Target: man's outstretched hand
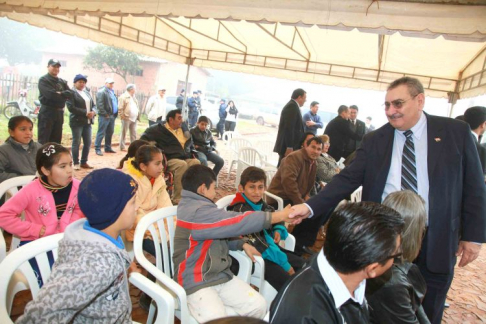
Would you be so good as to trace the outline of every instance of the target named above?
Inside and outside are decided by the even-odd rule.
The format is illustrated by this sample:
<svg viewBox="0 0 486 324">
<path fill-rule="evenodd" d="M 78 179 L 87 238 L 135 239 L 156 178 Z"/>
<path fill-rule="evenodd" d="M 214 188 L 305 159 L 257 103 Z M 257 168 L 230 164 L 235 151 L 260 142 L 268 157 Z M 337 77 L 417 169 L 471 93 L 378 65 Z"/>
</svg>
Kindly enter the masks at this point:
<svg viewBox="0 0 486 324">
<path fill-rule="evenodd" d="M 295 205 L 291 207 L 291 211 L 289 217 L 291 219 L 292 219 L 291 223 L 295 225 L 301 223 L 303 219 L 304 219 L 310 216 L 311 212 L 307 205 L 303 204 L 298 204 L 300 205 Z"/>
</svg>

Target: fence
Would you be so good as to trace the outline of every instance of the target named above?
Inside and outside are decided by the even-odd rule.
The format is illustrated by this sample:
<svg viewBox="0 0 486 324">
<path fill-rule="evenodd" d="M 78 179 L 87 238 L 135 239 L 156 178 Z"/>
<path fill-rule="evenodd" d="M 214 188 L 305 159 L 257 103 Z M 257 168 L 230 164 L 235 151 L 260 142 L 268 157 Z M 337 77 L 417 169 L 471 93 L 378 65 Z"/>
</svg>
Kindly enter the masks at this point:
<svg viewBox="0 0 486 324">
<path fill-rule="evenodd" d="M 19 90 L 26 89 L 28 90 L 27 97 L 27 102 L 31 103 L 39 97 L 38 83 L 39 77 L 29 76 L 25 76 L 17 74 L 0 74 L 0 109 L 3 109 L 8 101 L 15 101 L 19 99 Z M 139 103 L 139 108 L 143 111 L 151 94 L 147 93 L 137 92 L 135 95 Z M 92 87 L 89 89 L 94 100 L 96 103 L 96 94 L 98 90 L 98 87 Z M 118 98 L 124 91 L 119 90 L 115 90 L 115 94 Z"/>
</svg>

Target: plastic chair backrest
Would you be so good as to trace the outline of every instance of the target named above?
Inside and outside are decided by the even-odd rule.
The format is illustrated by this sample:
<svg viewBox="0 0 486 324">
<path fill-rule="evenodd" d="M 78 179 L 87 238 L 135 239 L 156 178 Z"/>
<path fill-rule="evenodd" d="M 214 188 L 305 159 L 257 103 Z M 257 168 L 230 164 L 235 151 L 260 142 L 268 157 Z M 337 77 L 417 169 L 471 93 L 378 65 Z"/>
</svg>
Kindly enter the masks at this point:
<svg viewBox="0 0 486 324">
<path fill-rule="evenodd" d="M 224 142 L 225 143 L 226 143 L 233 138 L 238 137 L 238 134 L 236 132 L 232 131 L 225 131 L 222 137 L 222 138 Z"/>
<path fill-rule="evenodd" d="M 250 141 L 246 139 L 242 138 L 232 138 L 228 143 L 229 147 L 234 153 L 238 154 L 239 150 L 244 147 L 251 147 L 252 145 Z"/>
<path fill-rule="evenodd" d="M 23 187 L 31 182 L 36 177 L 33 175 L 28 175 L 26 176 L 21 176 L 5 180 L 0 185 L 0 197 L 5 196 L 5 201 L 6 201 L 17 193 L 18 193 L 18 187 Z M 3 235 L 3 231 L 0 236 L 0 263 L 4 259 L 7 254 L 6 249 L 6 244 Z M 17 236 L 12 236 L 12 238 L 9 252 L 14 250 L 19 246 L 20 240 Z M 20 216 L 23 218 L 23 215 Z"/>
<path fill-rule="evenodd" d="M 27 280 L 32 294 L 33 299 L 37 296 L 40 289 L 36 275 L 29 262 L 29 259 L 35 258 L 38 264 L 39 270 L 44 282 L 50 277 L 51 269 L 46 251 L 52 251 L 55 261 L 57 258 L 57 250 L 59 241 L 63 238 L 64 234 L 60 233 L 42 238 L 36 240 L 16 249 L 7 255 L 4 262 L 0 263 L 0 272 L 2 275 L 2 280 L 0 280 L 0 321 L 4 322 L 10 317 L 7 308 L 7 296 L 10 279 L 16 270 L 20 270 Z"/>
<path fill-rule="evenodd" d="M 244 162 L 249 165 L 254 166 L 258 166 L 260 167 L 264 166 L 264 159 L 259 152 L 255 149 L 251 147 L 243 147 L 239 149 L 238 154 L 238 160 Z"/>
<path fill-rule="evenodd" d="M 362 186 L 359 187 L 359 188 L 354 191 L 351 195 L 351 202 L 361 202 L 362 196 Z"/>
<path fill-rule="evenodd" d="M 263 155 L 270 155 L 272 152 L 273 154 L 273 149 L 275 145 L 275 142 L 273 141 L 258 141 L 255 146 L 256 149 Z"/>
</svg>

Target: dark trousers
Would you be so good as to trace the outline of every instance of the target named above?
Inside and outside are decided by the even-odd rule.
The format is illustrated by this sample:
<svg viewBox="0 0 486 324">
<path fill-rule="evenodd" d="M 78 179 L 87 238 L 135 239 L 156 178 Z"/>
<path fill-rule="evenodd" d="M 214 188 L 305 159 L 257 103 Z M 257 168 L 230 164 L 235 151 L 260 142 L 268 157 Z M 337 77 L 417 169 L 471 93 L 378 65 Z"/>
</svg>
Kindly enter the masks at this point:
<svg viewBox="0 0 486 324">
<path fill-rule="evenodd" d="M 104 137 L 105 139 L 105 151 L 109 151 L 112 150 L 111 144 L 112 142 L 112 138 L 114 131 L 114 126 L 116 118 L 116 115 L 112 115 L 107 117 L 99 115 L 98 122 L 98 129 L 95 142 L 95 150 L 101 150 L 101 143 Z"/>
<path fill-rule="evenodd" d="M 303 220 L 300 224 L 296 225 L 293 230 L 292 233 L 296 239 L 296 246 L 300 248 L 305 246 L 312 247 L 315 243 L 319 229 L 324 225 L 324 220 L 326 219 L 326 215 L 332 213 L 334 209 L 332 209 L 326 213 L 318 215 L 314 215 L 312 218 Z"/>
<path fill-rule="evenodd" d="M 213 169 L 213 171 L 217 177 L 219 173 L 224 164 L 224 159 L 222 158 L 214 152 L 210 152 L 206 153 L 202 152 L 197 152 L 197 157 L 201 164 L 205 166 L 208 166 L 208 161 L 213 162 L 215 165 Z"/>
<path fill-rule="evenodd" d="M 217 127 L 217 136 L 221 138 L 222 138 L 223 135 L 225 130 L 225 119 L 220 119 L 218 123 L 216 129 Z"/>
<path fill-rule="evenodd" d="M 158 117 L 155 122 L 150 120 L 148 121 L 149 123 L 149 127 L 161 122 L 162 118 L 163 117 Z"/>
<path fill-rule="evenodd" d="M 43 281 L 39 268 L 38 264 L 35 258 L 29 259 L 29 263 L 33 270 L 36 276 L 38 283 L 40 289 L 43 285 Z M 47 254 L 49 263 L 51 270 L 54 263 L 54 258 L 52 252 L 53 251 L 48 251 Z M 29 243 L 33 241 L 22 241 L 19 243 L 19 247 Z"/>
<path fill-rule="evenodd" d="M 64 110 L 50 107 L 42 106 L 38 115 L 38 143 L 44 144 L 49 142 L 53 142 L 61 144 L 62 138 L 62 130 L 64 119 Z"/>
<path fill-rule="evenodd" d="M 454 276 L 454 268 L 451 269 L 451 273 L 447 274 L 442 274 L 430 272 L 427 268 L 426 263 L 427 240 L 428 236 L 427 233 L 423 241 L 420 253 L 416 260 L 414 261 L 419 268 L 427 284 L 427 291 L 424 299 L 422 305 L 427 316 L 432 324 L 440 324 L 442 319 L 446 297 Z"/>
<path fill-rule="evenodd" d="M 195 112 L 189 112 L 188 117 L 189 127 L 191 128 L 195 126 L 197 124 L 198 116 L 199 115 L 197 111 Z"/>
<path fill-rule="evenodd" d="M 225 131 L 234 131 L 236 126 L 236 122 L 230 121 L 225 121 Z"/>
<path fill-rule="evenodd" d="M 83 164 L 87 163 L 91 144 L 92 140 L 92 128 L 91 124 L 85 124 L 83 125 L 70 125 L 72 132 L 72 150 L 73 162 L 75 165 L 79 164 Z M 79 150 L 81 139 L 83 140 L 83 148 L 81 158 L 79 161 Z"/>
</svg>

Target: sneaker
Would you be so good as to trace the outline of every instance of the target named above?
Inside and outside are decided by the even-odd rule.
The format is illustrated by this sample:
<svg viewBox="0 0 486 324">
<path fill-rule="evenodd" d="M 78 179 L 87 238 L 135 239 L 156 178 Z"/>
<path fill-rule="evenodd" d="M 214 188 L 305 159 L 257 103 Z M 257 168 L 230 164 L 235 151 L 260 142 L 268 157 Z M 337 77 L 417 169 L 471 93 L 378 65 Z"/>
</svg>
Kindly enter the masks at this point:
<svg viewBox="0 0 486 324">
<path fill-rule="evenodd" d="M 74 166 L 74 170 L 80 170 L 80 164 L 75 164 Z"/>
<path fill-rule="evenodd" d="M 103 156 L 103 154 L 101 150 L 95 150 L 95 153 L 100 156 Z"/>
<path fill-rule="evenodd" d="M 90 164 L 84 163 L 80 165 L 81 168 L 86 169 L 94 169 L 94 167 L 89 165 Z"/>
</svg>

